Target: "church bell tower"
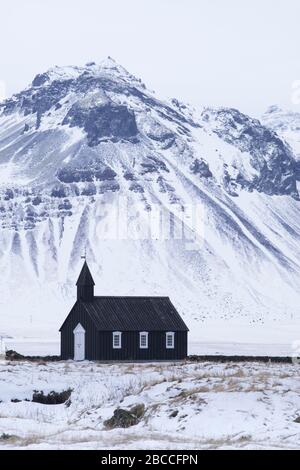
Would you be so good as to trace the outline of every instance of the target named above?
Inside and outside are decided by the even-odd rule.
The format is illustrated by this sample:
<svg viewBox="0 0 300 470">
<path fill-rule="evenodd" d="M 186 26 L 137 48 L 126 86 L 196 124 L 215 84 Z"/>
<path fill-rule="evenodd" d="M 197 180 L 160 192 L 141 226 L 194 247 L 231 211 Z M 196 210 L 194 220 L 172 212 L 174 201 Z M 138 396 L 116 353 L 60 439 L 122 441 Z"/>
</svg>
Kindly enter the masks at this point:
<svg viewBox="0 0 300 470">
<path fill-rule="evenodd" d="M 76 284 L 77 288 L 77 300 L 81 300 L 85 302 L 89 302 L 93 300 L 94 296 L 94 286 L 95 284 L 87 263 L 85 259 L 83 266 Z"/>
</svg>

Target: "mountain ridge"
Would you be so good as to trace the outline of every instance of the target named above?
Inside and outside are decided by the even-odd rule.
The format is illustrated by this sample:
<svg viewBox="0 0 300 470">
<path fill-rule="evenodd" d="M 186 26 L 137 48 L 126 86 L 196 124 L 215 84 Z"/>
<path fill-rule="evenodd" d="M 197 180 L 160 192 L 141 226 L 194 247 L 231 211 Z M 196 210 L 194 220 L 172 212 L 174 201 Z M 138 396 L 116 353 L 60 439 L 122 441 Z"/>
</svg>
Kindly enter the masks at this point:
<svg viewBox="0 0 300 470">
<path fill-rule="evenodd" d="M 100 64 L 90 63 L 83 67 L 57 67 L 35 77 L 29 87 L 0 104 L 0 267 L 7 281 L 0 284 L 2 308 L 7 302 L 11 304 L 12 320 L 1 319 L 0 330 L 13 334 L 17 318 L 19 333 L 56 331 L 74 294 L 73 284 L 80 267 L 80 257 L 85 248 L 102 293 L 112 294 L 169 295 L 187 322 L 193 325 L 192 334 L 198 335 L 202 325 L 214 322 L 261 324 L 298 318 L 297 304 L 300 295 L 299 208 L 298 180 L 299 174 L 293 149 L 274 129 L 231 108 L 205 108 L 198 110 L 176 100 L 162 101 L 140 81 L 110 58 Z M 154 227 L 150 215 L 156 212 L 171 222 L 166 232 Z M 126 222 L 126 237 L 119 238 L 120 222 L 116 214 L 123 214 Z M 195 207 L 200 218 L 198 225 L 194 223 Z M 121 204 L 124 197 L 128 205 L 124 213 Z M 26 302 L 26 307 L 22 317 L 20 305 Z M 111 232 L 108 238 L 105 231 L 109 225 Z M 44 315 L 40 314 L 39 305 L 43 305 Z M 138 236 L 138 227 L 144 235 Z"/>
</svg>

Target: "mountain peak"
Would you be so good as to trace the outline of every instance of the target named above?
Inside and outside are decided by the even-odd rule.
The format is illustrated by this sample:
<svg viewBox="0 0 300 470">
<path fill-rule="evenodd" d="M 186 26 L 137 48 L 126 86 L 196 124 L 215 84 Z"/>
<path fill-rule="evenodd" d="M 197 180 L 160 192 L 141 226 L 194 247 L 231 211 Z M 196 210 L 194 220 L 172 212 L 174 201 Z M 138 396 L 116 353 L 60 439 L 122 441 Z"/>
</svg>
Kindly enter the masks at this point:
<svg viewBox="0 0 300 470">
<path fill-rule="evenodd" d="M 67 66 L 55 66 L 47 70 L 46 72 L 36 75 L 31 84 L 35 88 L 50 84 L 55 81 L 63 81 L 77 79 L 83 75 L 95 77 L 102 76 L 103 74 L 112 76 L 114 75 L 119 78 L 139 83 L 142 82 L 132 75 L 122 66 L 115 61 L 112 57 L 108 56 L 107 58 L 97 63 L 93 61 L 88 62 L 83 66 L 75 66 L 71 65 Z"/>
<path fill-rule="evenodd" d="M 123 293 L 129 295 L 135 291 L 156 294 L 174 291 L 174 299 L 194 319 L 199 312 L 199 322 L 207 318 L 231 319 L 234 315 L 256 321 L 275 316 L 277 311 L 296 312 L 299 302 L 300 286 L 299 219 L 299 206 L 297 187 L 300 180 L 300 165 L 296 165 L 291 149 L 272 131 L 258 121 L 232 108 L 207 109 L 196 115 L 189 107 L 175 99 L 169 102 L 159 99 L 113 59 L 109 57 L 101 62 L 89 62 L 82 66 L 54 67 L 35 77 L 32 85 L 0 104 L 0 266 L 5 278 L 13 281 L 0 287 L 0 297 L 5 304 L 23 296 L 16 293 L 16 289 L 41 292 L 40 286 L 45 285 L 46 295 L 31 295 L 37 301 L 37 317 L 43 322 L 40 312 L 44 299 L 49 307 L 49 295 L 73 295 L 73 287 L 82 251 L 87 247 L 90 263 L 104 292 L 115 293 L 114 285 Z M 14 303 L 15 315 L 8 315 L 15 325 L 21 309 Z M 293 123 L 295 146 L 300 126 L 295 119 Z M 56 322 L 53 312 L 59 312 L 59 308 L 51 308 L 51 321 Z M 121 219 L 126 235 L 119 232 L 118 223 Z M 270 268 L 275 288 L 269 287 Z M 156 219 L 158 214 L 160 221 L 157 234 Z M 258 309 L 256 299 L 265 307 Z M 155 238 L 152 229 L 155 221 Z"/>
<path fill-rule="evenodd" d="M 114 68 L 119 65 L 111 56 L 107 56 L 107 58 L 101 61 L 100 64 L 102 67 L 109 68 Z"/>
<path fill-rule="evenodd" d="M 129 160 L 132 154 L 138 154 L 141 166 L 139 175 L 130 177 L 137 180 L 147 173 L 169 172 L 164 162 L 165 149 L 177 156 L 179 148 L 189 148 L 187 165 L 193 174 L 212 175 L 220 182 L 228 194 L 237 196 L 241 189 L 263 192 L 269 195 L 289 195 L 298 199 L 298 195 L 293 156 L 288 146 L 273 132 L 258 121 L 232 108 L 206 108 L 198 117 L 177 101 L 165 102 L 157 100 L 140 81 L 128 72 L 110 56 L 98 63 L 89 62 L 83 66 L 56 66 L 35 77 L 32 86 L 5 102 L 0 108 L 2 116 L 11 115 L 15 112 L 24 115 L 20 130 L 20 141 L 34 135 L 41 145 L 40 154 L 50 155 L 55 142 L 59 150 L 55 150 L 56 157 L 48 166 L 40 165 L 35 180 L 40 183 L 44 179 L 54 185 L 58 181 L 62 184 L 108 179 L 110 188 L 121 187 L 117 177 L 121 166 L 126 169 L 129 163 L 120 156 L 117 161 L 112 162 L 111 152 L 127 143 Z M 212 133 L 221 141 L 234 148 L 234 159 L 231 150 L 225 149 L 212 158 L 207 155 L 205 162 L 195 149 L 195 142 L 206 141 Z M 31 179 L 37 168 L 33 150 L 29 147 L 29 159 L 25 159 L 27 176 Z M 137 183 L 130 186 L 132 191 L 142 191 L 142 185 Z M 123 173 L 118 177 L 123 181 Z M 12 146 L 11 159 L 14 154 Z"/>
</svg>

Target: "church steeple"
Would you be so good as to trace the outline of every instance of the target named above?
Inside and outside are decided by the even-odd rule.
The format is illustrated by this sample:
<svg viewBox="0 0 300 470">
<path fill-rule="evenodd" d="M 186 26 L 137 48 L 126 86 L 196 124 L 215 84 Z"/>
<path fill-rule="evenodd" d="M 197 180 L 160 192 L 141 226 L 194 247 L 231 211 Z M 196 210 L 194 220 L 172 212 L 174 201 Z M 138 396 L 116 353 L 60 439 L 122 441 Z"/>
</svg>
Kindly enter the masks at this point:
<svg viewBox="0 0 300 470">
<path fill-rule="evenodd" d="M 86 260 L 85 260 L 78 279 L 76 284 L 77 288 L 77 300 L 87 301 L 92 301 L 94 296 L 94 286 L 95 284 L 87 263 Z"/>
</svg>

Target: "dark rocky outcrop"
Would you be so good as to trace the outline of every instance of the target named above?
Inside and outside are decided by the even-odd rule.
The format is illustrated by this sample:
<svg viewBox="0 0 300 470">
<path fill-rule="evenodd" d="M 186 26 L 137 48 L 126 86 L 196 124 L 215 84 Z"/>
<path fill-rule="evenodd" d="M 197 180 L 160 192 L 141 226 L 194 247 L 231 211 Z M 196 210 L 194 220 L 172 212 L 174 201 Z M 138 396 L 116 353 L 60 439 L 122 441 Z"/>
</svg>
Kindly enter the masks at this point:
<svg viewBox="0 0 300 470">
<path fill-rule="evenodd" d="M 38 129 L 43 115 L 49 111 L 53 107 L 63 98 L 68 94 L 74 81 L 73 79 L 59 80 L 55 80 L 47 84 L 48 78 L 48 73 L 36 76 L 33 82 L 33 88 L 26 89 L 20 93 L 15 95 L 10 99 L 6 100 L 1 106 L 5 114 L 9 114 L 17 110 L 21 112 L 26 116 L 32 114 L 37 114 L 36 128 Z"/>
<path fill-rule="evenodd" d="M 144 193 L 144 189 L 141 184 L 134 182 L 130 185 L 129 190 L 131 191 L 139 193 Z"/>
<path fill-rule="evenodd" d="M 138 133 L 134 112 L 130 110 L 125 106 L 113 104 L 109 104 L 91 107 L 82 107 L 77 104 L 74 104 L 63 121 L 63 125 L 67 124 L 71 127 L 77 126 L 83 128 L 87 134 L 88 142 L 89 146 L 94 146 L 98 145 L 102 138 L 106 138 L 118 140 L 123 139 L 129 139 L 136 136 Z"/>
<path fill-rule="evenodd" d="M 46 73 L 42 73 L 44 74 L 40 74 L 36 75 L 36 76 L 32 82 L 32 86 L 35 87 L 39 87 L 45 84 L 49 79 L 49 75 Z"/>
<path fill-rule="evenodd" d="M 142 175 L 148 173 L 153 173 L 158 172 L 161 170 L 166 172 L 170 172 L 169 171 L 166 165 L 163 161 L 156 157 L 149 155 L 141 164 L 142 169 L 140 173 Z"/>
<path fill-rule="evenodd" d="M 72 389 L 68 389 L 61 392 L 59 392 L 51 391 L 50 393 L 46 394 L 45 395 L 43 391 L 34 391 L 32 399 L 32 402 L 43 404 L 52 405 L 62 404 L 65 403 L 69 405 L 70 403 L 71 402 L 67 403 L 70 399 L 72 393 Z"/>
<path fill-rule="evenodd" d="M 26 356 L 19 353 L 13 350 L 7 350 L 5 354 L 5 359 L 11 361 L 23 361 L 38 362 L 42 361 L 47 362 L 59 361 L 60 360 L 60 356 Z"/>
<path fill-rule="evenodd" d="M 266 363 L 274 363 L 291 364 L 295 361 L 299 361 L 299 358 L 284 356 L 241 356 L 209 355 L 188 355 L 188 361 L 195 362 L 211 362 L 226 363 L 235 362 L 233 363 L 242 362 L 249 363 L 253 362 Z"/>
<path fill-rule="evenodd" d="M 32 203 L 35 206 L 37 206 L 41 204 L 42 202 L 42 198 L 39 196 L 37 196 L 33 198 Z"/>
<path fill-rule="evenodd" d="M 278 136 L 275 132 L 264 126 L 259 121 L 241 113 L 238 110 L 229 108 L 223 108 L 214 110 L 207 109 L 201 114 L 204 121 L 209 123 L 213 132 L 226 142 L 235 146 L 242 152 L 248 152 L 251 156 L 251 164 L 257 174 L 251 178 L 246 178 L 239 174 L 238 182 L 241 187 L 251 191 L 255 189 L 260 192 L 270 195 L 289 195 L 297 199 L 299 199 L 296 183 L 297 177 L 295 162 L 293 155 L 290 149 Z"/>
<path fill-rule="evenodd" d="M 202 159 L 200 159 L 200 160 L 196 158 L 193 162 L 190 167 L 190 169 L 194 174 L 198 174 L 200 177 L 209 178 L 213 176 L 211 172 L 207 163 Z"/>
<path fill-rule="evenodd" d="M 4 200 L 6 201 L 10 200 L 14 198 L 14 193 L 12 189 L 6 189 L 5 192 L 4 196 Z"/>
<path fill-rule="evenodd" d="M 110 168 L 103 165 L 95 166 L 92 165 L 88 167 L 73 168 L 75 167 L 68 167 L 60 169 L 57 174 L 57 178 L 63 183 L 86 182 L 93 182 L 94 180 L 103 181 L 110 181 L 115 179 L 116 173 Z"/>
<path fill-rule="evenodd" d="M 129 171 L 125 171 L 123 175 L 126 180 L 131 181 L 135 180 L 135 177 L 133 173 Z"/>
<path fill-rule="evenodd" d="M 129 410 L 118 408 L 115 410 L 113 416 L 109 419 L 104 422 L 104 426 L 108 429 L 121 428 L 127 428 L 136 425 L 140 421 L 143 416 L 145 412 L 145 408 L 143 404 L 140 404 L 133 407 Z"/>
<path fill-rule="evenodd" d="M 51 191 L 51 197 L 59 198 L 63 198 L 67 196 L 68 194 L 68 188 L 65 186 L 61 185 L 57 185 L 53 187 Z"/>
<path fill-rule="evenodd" d="M 61 210 L 69 211 L 72 207 L 72 205 L 68 199 L 65 200 L 61 203 L 58 205 L 58 209 Z"/>
</svg>

